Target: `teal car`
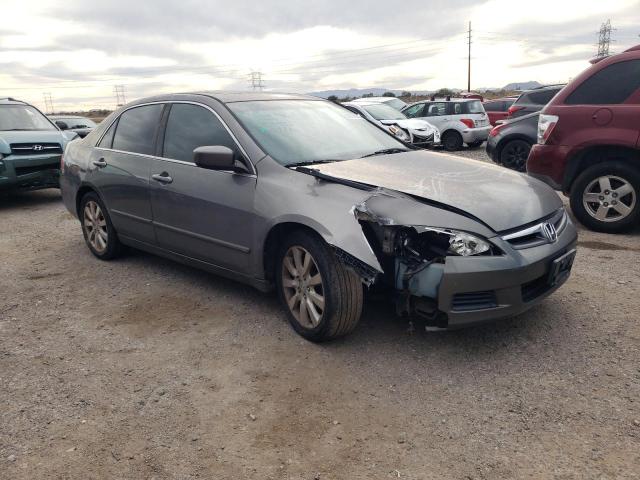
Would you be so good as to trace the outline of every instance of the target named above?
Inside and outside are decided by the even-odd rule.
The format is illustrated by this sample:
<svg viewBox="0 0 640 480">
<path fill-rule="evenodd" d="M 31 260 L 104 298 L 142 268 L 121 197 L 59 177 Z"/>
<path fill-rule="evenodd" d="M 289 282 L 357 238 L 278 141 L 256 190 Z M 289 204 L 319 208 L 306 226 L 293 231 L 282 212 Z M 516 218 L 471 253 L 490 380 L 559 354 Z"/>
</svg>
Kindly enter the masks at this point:
<svg viewBox="0 0 640 480">
<path fill-rule="evenodd" d="M 60 165 L 61 157 L 67 144 L 77 136 L 71 133 L 64 133 L 40 111 L 35 107 L 24 102 L 10 98 L 0 98 L 0 191 L 24 189 L 59 188 Z"/>
</svg>

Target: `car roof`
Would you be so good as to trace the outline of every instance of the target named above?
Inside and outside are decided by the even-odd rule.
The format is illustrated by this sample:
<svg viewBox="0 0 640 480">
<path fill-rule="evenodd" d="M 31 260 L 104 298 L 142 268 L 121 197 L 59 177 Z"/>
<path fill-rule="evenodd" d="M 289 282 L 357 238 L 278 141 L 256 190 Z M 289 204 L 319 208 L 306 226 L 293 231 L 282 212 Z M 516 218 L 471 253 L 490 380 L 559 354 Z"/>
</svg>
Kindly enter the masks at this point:
<svg viewBox="0 0 640 480">
<path fill-rule="evenodd" d="M 0 104 L 7 105 L 29 105 L 29 104 L 23 101 L 15 99 L 11 97 L 0 97 Z"/>
<path fill-rule="evenodd" d="M 382 102 L 359 102 L 351 101 L 349 102 L 345 102 L 341 104 L 344 105 L 350 105 L 362 107 L 369 106 L 375 106 L 380 104 Z"/>
<path fill-rule="evenodd" d="M 395 99 L 401 100 L 396 97 L 391 97 L 387 96 L 389 97 L 365 97 L 352 100 L 352 102 L 362 103 L 367 102 L 369 102 L 373 104 L 378 103 L 382 103 Z"/>
</svg>

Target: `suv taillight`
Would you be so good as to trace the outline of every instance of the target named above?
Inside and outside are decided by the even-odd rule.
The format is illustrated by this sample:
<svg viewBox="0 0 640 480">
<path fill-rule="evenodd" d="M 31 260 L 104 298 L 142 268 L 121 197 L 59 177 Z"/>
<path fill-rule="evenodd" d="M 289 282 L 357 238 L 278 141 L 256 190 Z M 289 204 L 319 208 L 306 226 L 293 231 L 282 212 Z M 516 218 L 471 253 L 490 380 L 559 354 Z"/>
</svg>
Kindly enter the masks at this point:
<svg viewBox="0 0 640 480">
<path fill-rule="evenodd" d="M 459 120 L 469 128 L 473 128 L 475 127 L 475 123 L 473 119 L 464 118 Z"/>
<path fill-rule="evenodd" d="M 553 130 L 557 124 L 559 117 L 555 115 L 540 114 L 538 124 L 538 129 L 537 140 L 539 144 L 545 144 L 550 136 Z"/>
<path fill-rule="evenodd" d="M 513 105 L 509 107 L 507 111 L 509 117 L 510 116 L 511 116 L 520 110 L 524 109 L 524 107 L 523 106 L 519 106 Z"/>
</svg>

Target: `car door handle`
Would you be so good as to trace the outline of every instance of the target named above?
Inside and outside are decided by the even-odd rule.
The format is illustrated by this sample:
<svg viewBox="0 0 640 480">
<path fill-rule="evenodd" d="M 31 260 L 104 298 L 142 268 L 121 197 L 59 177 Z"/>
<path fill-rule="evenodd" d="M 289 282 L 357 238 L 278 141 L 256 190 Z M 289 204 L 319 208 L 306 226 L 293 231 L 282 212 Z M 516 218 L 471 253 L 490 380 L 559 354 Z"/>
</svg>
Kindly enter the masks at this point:
<svg viewBox="0 0 640 480">
<path fill-rule="evenodd" d="M 166 171 L 161 174 L 152 174 L 151 178 L 156 181 L 164 184 L 168 184 L 172 183 L 173 180 Z"/>
<path fill-rule="evenodd" d="M 91 162 L 94 163 L 92 164 L 100 168 L 106 167 L 107 166 L 107 162 L 103 159 L 105 158 L 100 158 L 99 160 Z"/>
</svg>

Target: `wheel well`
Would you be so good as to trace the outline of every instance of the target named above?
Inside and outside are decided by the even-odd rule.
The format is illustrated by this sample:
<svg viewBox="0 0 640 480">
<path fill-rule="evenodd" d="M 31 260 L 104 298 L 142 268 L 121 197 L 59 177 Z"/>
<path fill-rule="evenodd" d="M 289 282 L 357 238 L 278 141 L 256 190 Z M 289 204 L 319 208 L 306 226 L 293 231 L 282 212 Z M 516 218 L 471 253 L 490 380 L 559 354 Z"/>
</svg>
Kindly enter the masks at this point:
<svg viewBox="0 0 640 480">
<path fill-rule="evenodd" d="M 602 146 L 596 146 L 585 149 L 576 154 L 569 160 L 563 183 L 563 191 L 570 192 L 571 187 L 575 180 L 582 171 L 596 164 L 608 161 L 614 161 L 637 162 L 634 168 L 640 168 L 640 151 L 634 148 L 619 146 L 604 145 Z"/>
<path fill-rule="evenodd" d="M 300 223 L 290 222 L 285 222 L 272 227 L 267 236 L 264 243 L 263 254 L 263 263 L 265 274 L 265 278 L 271 282 L 274 278 L 276 263 L 276 256 L 278 252 L 278 248 L 284 239 L 293 232 L 302 230 L 321 238 L 317 231 L 312 228 Z"/>
<path fill-rule="evenodd" d="M 76 195 L 76 212 L 78 216 L 79 219 L 80 217 L 80 206 L 82 199 L 87 193 L 91 192 L 95 192 L 95 190 L 91 187 L 86 185 L 81 187 L 78 191 Z"/>
</svg>

